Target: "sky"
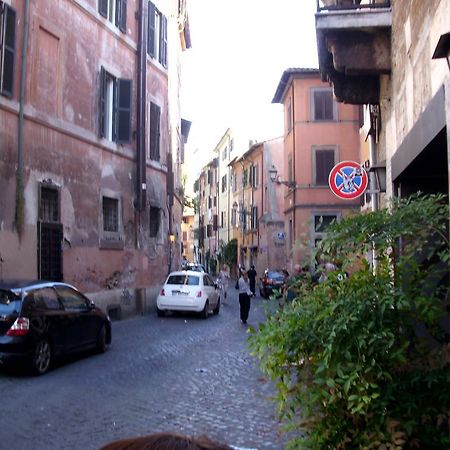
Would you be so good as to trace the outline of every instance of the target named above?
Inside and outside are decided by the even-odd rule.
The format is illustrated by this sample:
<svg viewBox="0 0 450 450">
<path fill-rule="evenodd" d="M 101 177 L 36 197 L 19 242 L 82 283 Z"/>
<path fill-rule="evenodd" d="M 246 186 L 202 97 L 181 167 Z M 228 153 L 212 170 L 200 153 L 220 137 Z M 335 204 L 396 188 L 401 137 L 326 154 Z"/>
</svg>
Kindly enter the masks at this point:
<svg viewBox="0 0 450 450">
<path fill-rule="evenodd" d="M 317 0 L 189 0 L 187 4 L 189 17 L 192 48 L 182 54 L 182 82 L 181 99 L 182 117 L 192 122 L 184 159 L 194 167 L 188 173 L 196 178 L 204 165 L 212 159 L 214 149 L 228 128 L 246 130 L 250 139 L 261 141 L 283 136 L 283 105 L 271 103 L 284 70 L 294 67 L 305 68 L 318 67 L 314 16 Z"/>
</svg>

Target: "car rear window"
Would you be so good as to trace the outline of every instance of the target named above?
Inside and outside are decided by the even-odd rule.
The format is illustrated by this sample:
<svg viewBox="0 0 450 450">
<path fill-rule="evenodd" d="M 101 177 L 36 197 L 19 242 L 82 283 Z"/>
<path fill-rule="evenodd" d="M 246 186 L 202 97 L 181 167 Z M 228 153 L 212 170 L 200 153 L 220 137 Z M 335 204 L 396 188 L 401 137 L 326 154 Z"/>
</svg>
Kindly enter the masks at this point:
<svg viewBox="0 0 450 450">
<path fill-rule="evenodd" d="M 195 286 L 199 285 L 200 281 L 198 276 L 196 276 L 180 274 L 181 275 L 173 275 L 169 276 L 169 277 L 166 284 L 175 285 L 188 285 Z"/>
<path fill-rule="evenodd" d="M 0 315 L 5 315 L 10 314 L 16 312 L 18 313 L 20 309 L 20 298 L 12 292 L 7 290 L 0 290 Z"/>
<path fill-rule="evenodd" d="M 281 273 L 274 271 L 269 271 L 267 276 L 269 277 L 267 278 L 278 279 L 284 279 L 283 273 L 282 275 Z"/>
</svg>

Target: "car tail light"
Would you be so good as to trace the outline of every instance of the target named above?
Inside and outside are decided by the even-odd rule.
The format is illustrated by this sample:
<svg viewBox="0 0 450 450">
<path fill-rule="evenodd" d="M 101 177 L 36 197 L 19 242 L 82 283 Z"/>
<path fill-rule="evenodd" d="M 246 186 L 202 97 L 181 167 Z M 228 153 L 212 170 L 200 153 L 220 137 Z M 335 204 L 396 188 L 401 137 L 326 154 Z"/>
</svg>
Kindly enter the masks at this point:
<svg viewBox="0 0 450 450">
<path fill-rule="evenodd" d="M 201 290 L 196 292 L 196 297 L 198 298 L 202 297 L 202 291 Z"/>
<path fill-rule="evenodd" d="M 164 288 L 162 289 L 161 290 L 160 295 L 163 296 L 165 296 L 165 292 Z"/>
<path fill-rule="evenodd" d="M 28 318 L 22 317 L 20 317 L 16 319 L 14 323 L 7 332 L 6 335 L 11 336 L 23 336 L 27 334 L 29 330 L 29 326 L 30 322 Z"/>
</svg>

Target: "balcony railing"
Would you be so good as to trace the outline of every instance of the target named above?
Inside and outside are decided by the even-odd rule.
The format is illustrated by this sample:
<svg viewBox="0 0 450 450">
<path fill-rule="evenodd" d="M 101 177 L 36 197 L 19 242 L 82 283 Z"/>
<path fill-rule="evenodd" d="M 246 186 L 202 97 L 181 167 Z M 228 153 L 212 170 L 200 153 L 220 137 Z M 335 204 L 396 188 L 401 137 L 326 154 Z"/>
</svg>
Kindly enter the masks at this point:
<svg viewBox="0 0 450 450">
<path fill-rule="evenodd" d="M 376 8 L 388 8 L 392 5 L 390 0 L 316 0 L 317 4 L 317 12 L 323 11 L 350 10 L 371 9 Z"/>
</svg>

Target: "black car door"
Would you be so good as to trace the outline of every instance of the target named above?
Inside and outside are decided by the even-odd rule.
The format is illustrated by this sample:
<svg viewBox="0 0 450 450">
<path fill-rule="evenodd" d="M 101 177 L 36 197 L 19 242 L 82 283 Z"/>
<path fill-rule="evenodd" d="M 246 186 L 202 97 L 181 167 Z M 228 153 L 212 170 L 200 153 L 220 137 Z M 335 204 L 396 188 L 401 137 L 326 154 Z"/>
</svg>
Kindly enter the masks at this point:
<svg viewBox="0 0 450 450">
<path fill-rule="evenodd" d="M 66 323 L 63 309 L 56 292 L 51 286 L 38 288 L 27 291 L 24 300 L 22 311 L 22 315 L 28 317 L 30 321 L 30 329 L 32 334 L 32 338 L 36 343 L 41 337 L 50 338 L 55 353 L 60 353 L 64 351 L 67 345 L 66 327 Z"/>
<path fill-rule="evenodd" d="M 68 335 L 68 339 L 71 349 L 79 349 L 88 347 L 95 344 L 98 331 L 100 326 L 98 317 L 95 313 L 95 309 L 92 308 L 89 300 L 80 293 L 68 286 L 55 285 L 55 288 L 63 305 L 67 317 L 69 321 Z"/>
</svg>

